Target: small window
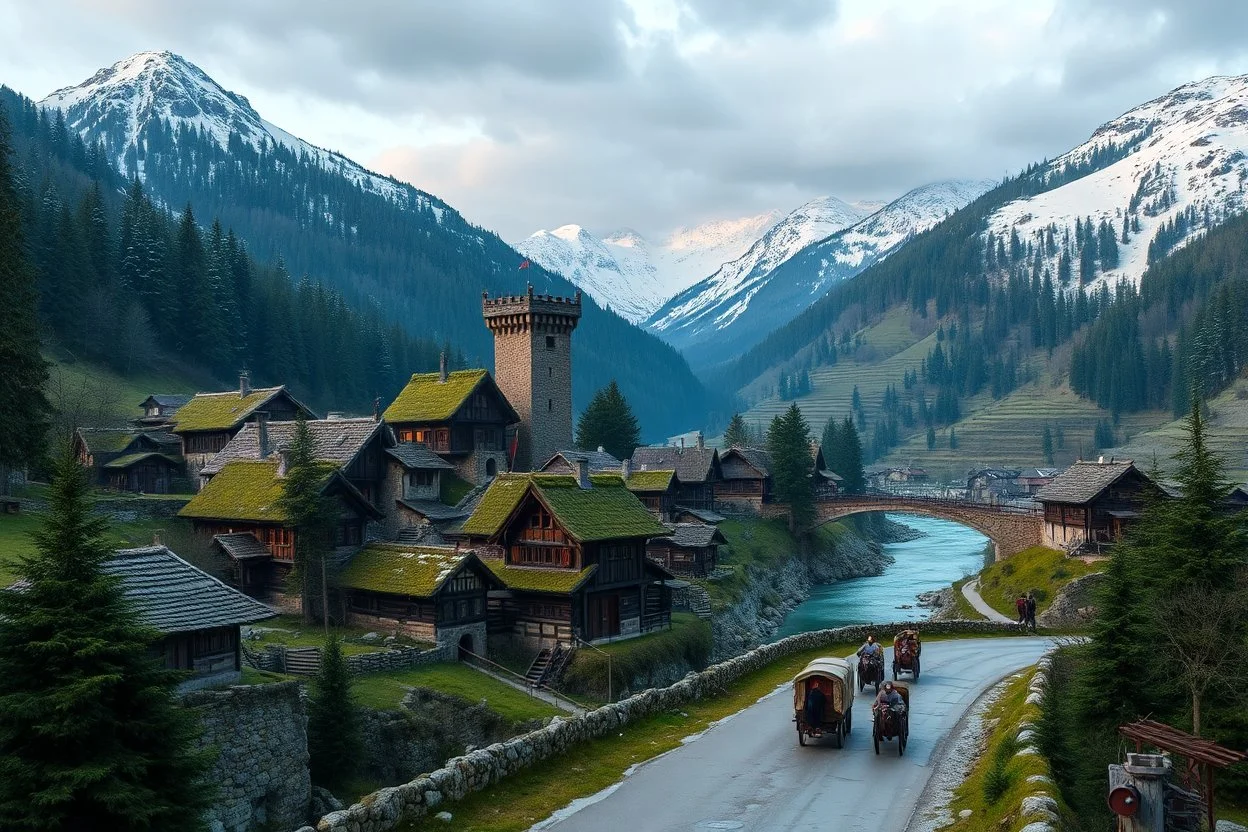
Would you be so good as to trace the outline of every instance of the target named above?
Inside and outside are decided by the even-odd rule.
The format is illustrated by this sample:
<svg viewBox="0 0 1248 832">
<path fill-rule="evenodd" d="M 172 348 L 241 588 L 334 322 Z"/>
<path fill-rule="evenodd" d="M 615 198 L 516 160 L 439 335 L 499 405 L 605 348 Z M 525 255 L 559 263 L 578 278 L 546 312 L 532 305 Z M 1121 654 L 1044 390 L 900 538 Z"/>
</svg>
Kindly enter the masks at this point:
<svg viewBox="0 0 1248 832">
<path fill-rule="evenodd" d="M 553 399 L 548 399 L 548 412 L 553 412 Z"/>
<path fill-rule="evenodd" d="M 556 340 L 554 336 L 549 335 L 545 337 L 546 350 L 554 350 L 556 347 Z"/>
<path fill-rule="evenodd" d="M 548 377 L 552 377 L 553 379 L 553 367 L 548 367 Z"/>
</svg>

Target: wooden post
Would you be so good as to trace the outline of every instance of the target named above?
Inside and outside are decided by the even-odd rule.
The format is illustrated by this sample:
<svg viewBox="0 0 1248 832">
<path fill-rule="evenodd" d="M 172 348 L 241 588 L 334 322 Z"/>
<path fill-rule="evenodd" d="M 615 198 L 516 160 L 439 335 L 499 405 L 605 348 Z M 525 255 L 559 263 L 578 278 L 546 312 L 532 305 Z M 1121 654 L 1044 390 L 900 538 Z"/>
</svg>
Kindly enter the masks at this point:
<svg viewBox="0 0 1248 832">
<path fill-rule="evenodd" d="M 1165 832 L 1164 793 L 1165 782 L 1170 771 L 1170 760 L 1160 755 L 1128 753 L 1126 765 L 1109 765 L 1109 790 L 1119 786 L 1132 786 L 1139 792 L 1139 810 L 1132 816 L 1119 818 L 1119 832 Z"/>
</svg>

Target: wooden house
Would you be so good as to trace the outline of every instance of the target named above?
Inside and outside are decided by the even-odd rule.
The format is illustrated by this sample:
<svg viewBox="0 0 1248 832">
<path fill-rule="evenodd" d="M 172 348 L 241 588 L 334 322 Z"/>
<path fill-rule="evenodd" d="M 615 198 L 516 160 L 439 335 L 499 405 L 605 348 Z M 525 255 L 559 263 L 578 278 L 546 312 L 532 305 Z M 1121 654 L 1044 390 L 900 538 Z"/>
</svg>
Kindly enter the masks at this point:
<svg viewBox="0 0 1248 832">
<path fill-rule="evenodd" d="M 375 630 L 401 633 L 414 638 L 441 644 L 454 644 L 463 650 L 479 655 L 486 654 L 487 592 L 503 589 L 503 583 L 471 552 L 443 546 L 411 546 L 389 543 L 371 543 L 354 555 L 339 575 L 337 581 L 345 596 L 348 624 Z"/>
<path fill-rule="evenodd" d="M 697 523 L 678 523 L 669 525 L 667 534 L 651 539 L 647 545 L 647 556 L 673 574 L 682 576 L 705 577 L 714 569 L 717 561 L 718 546 L 726 544 L 726 539 L 716 526 Z"/>
<path fill-rule="evenodd" d="M 1149 478 L 1130 461 L 1078 461 L 1037 492 L 1035 498 L 1043 508 L 1042 544 L 1050 547 L 1070 549 L 1086 544 L 1106 544 L 1119 540 L 1124 532 L 1139 515 L 1147 493 L 1156 487 Z"/>
<path fill-rule="evenodd" d="M 106 486 L 114 490 L 148 494 L 168 494 L 175 492 L 175 484 L 181 476 L 183 465 L 180 457 L 155 451 L 142 451 L 115 458 L 101 467 L 106 479 Z"/>
<path fill-rule="evenodd" d="M 667 532 L 628 489 L 619 474 L 590 474 L 584 465 L 577 475 L 523 474 L 500 475 L 484 493 L 472 514 L 462 523 L 462 535 L 507 589 L 490 595 L 490 632 L 510 635 L 533 646 L 624 638 L 670 626 L 670 592 L 662 582 L 671 575 L 646 557 L 646 540 Z"/>
<path fill-rule="evenodd" d="M 675 470 L 677 481 L 676 502 L 679 507 L 697 510 L 714 510 L 716 484 L 722 479 L 721 458 L 717 449 L 706 447 L 699 433 L 697 445 L 681 447 L 640 447 L 635 450 L 631 459 L 631 470 L 635 472 L 654 470 Z"/>
<path fill-rule="evenodd" d="M 675 513 L 680 482 L 675 470 L 657 470 L 635 471 L 631 470 L 630 464 L 626 462 L 620 472 L 627 487 L 660 522 L 670 521 Z"/>
<path fill-rule="evenodd" d="M 721 456 L 722 479 L 715 485 L 715 506 L 716 510 L 758 512 L 763 504 L 769 501 L 771 494 L 771 459 L 764 450 L 754 448 L 732 447 Z"/>
<path fill-rule="evenodd" d="M 181 440 L 181 453 L 186 462 L 188 476 L 198 483 L 200 470 L 216 454 L 221 451 L 246 423 L 265 418 L 272 422 L 292 422 L 300 415 L 309 420 L 316 420 L 316 415 L 291 395 L 284 386 L 252 389 L 247 376 L 244 372 L 240 378 L 240 390 L 223 393 L 198 393 L 173 414 L 173 432 Z"/>
<path fill-rule="evenodd" d="M 717 525 L 726 519 L 722 514 L 706 509 L 699 509 L 682 506 L 677 506 L 674 512 L 673 523 L 694 523 L 708 525 Z"/>
<path fill-rule="evenodd" d="M 282 455 L 258 461 L 234 460 L 223 465 L 179 512 L 179 516 L 191 520 L 196 531 L 211 538 L 231 561 L 235 584 L 248 594 L 258 596 L 277 590 L 294 563 L 296 537 L 280 504 L 286 463 Z M 381 519 L 381 514 L 335 466 L 326 463 L 322 494 L 333 499 L 337 516 L 330 542 L 336 548 L 350 550 L 362 545 L 366 523 Z M 256 540 L 254 544 L 239 535 L 249 535 Z"/>
<path fill-rule="evenodd" d="M 599 446 L 596 451 L 565 450 L 557 452 L 538 469 L 540 472 L 558 474 L 576 474 L 580 461 L 585 460 L 588 464 L 590 474 L 597 473 L 617 472 L 621 470 L 621 461 L 606 451 L 603 447 Z"/>
<path fill-rule="evenodd" d="M 1031 468 L 1022 470 L 1016 480 L 1019 490 L 1027 495 L 1034 495 L 1042 488 L 1050 483 L 1063 469 L 1051 467 L 1044 468 Z"/>
<path fill-rule="evenodd" d="M 825 498 L 837 495 L 842 490 L 843 478 L 838 474 L 828 469 L 821 446 L 818 442 L 811 442 L 812 469 L 812 489 L 816 498 Z"/>
<path fill-rule="evenodd" d="M 117 551 L 103 566 L 105 571 L 119 578 L 122 591 L 134 609 L 140 622 L 161 635 L 155 648 L 167 668 L 187 671 L 191 677 L 182 685 L 183 689 L 237 683 L 242 675 L 240 626 L 269 619 L 278 614 L 275 610 L 232 588 L 187 562 L 162 545 Z"/>
<path fill-rule="evenodd" d="M 483 369 L 448 372 L 444 365 L 439 373 L 414 374 L 401 392 L 384 412 L 384 420 L 392 426 L 399 443 L 421 444 L 451 463 L 462 478 L 474 484 L 483 484 L 498 474 L 509 470 L 508 433 L 520 420 L 515 410 L 502 394 L 490 374 Z"/>
<path fill-rule="evenodd" d="M 173 414 L 190 400 L 191 395 L 175 394 L 152 394 L 139 405 L 144 414 L 131 422 L 141 428 L 166 427 L 171 425 Z"/>
<path fill-rule="evenodd" d="M 183 461 L 179 454 L 180 441 L 176 437 L 162 430 L 116 429 L 96 429 L 80 428 L 75 431 L 72 449 L 80 463 L 89 470 L 92 484 L 119 490 L 155 494 L 166 494 L 188 486 L 182 479 Z"/>
</svg>

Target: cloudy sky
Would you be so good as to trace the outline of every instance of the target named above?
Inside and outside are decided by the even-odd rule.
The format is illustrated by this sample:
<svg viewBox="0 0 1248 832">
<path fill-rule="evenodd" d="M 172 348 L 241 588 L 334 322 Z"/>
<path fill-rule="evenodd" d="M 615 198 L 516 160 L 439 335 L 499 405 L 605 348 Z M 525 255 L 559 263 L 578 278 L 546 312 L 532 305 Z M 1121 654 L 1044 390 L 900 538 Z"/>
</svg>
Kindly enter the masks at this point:
<svg viewBox="0 0 1248 832">
<path fill-rule="evenodd" d="M 442 196 L 471 219 L 512 239 L 574 221 L 602 233 L 627 225 L 653 237 L 678 226 L 793 207 L 814 196 L 833 194 L 848 200 L 891 198 L 923 182 L 952 177 L 998 177 L 1078 143 L 1098 124 L 1183 82 L 1215 74 L 1248 73 L 1248 4 L 1240 0 L 529 0 L 260 0 L 0 0 L 0 81 L 37 99 L 135 51 L 169 49 L 184 56 L 287 130 Z"/>
</svg>

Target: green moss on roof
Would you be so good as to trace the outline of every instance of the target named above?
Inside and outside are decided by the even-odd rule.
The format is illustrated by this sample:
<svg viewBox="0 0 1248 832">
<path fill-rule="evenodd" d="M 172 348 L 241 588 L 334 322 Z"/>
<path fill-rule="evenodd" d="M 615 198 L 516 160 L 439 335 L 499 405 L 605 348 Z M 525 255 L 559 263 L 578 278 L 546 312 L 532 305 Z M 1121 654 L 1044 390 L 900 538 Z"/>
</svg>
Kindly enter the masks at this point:
<svg viewBox="0 0 1248 832">
<path fill-rule="evenodd" d="M 436 547 L 405 546 L 392 544 L 370 544 L 355 555 L 340 576 L 339 581 L 342 586 L 353 589 L 417 597 L 431 597 L 468 556 L 466 552 Z"/>
<path fill-rule="evenodd" d="M 664 534 L 666 530 L 628 489 L 618 475 L 595 475 L 591 477 L 592 488 L 580 489 L 575 477 L 566 475 L 532 474 L 524 475 L 506 474 L 498 476 L 483 496 L 475 511 L 463 524 L 463 533 L 473 536 L 491 537 L 497 533 L 531 487 L 550 508 L 559 524 L 576 540 L 586 542 L 628 537 L 648 537 Z"/>
<path fill-rule="evenodd" d="M 254 389 L 244 398 L 236 392 L 216 393 L 198 393 L 188 402 L 176 411 L 172 418 L 175 423 L 174 433 L 182 433 L 190 431 L 227 430 L 239 424 L 247 418 L 259 407 L 284 388 L 279 387 Z"/>
<path fill-rule="evenodd" d="M 279 505 L 283 490 L 283 481 L 277 478 L 277 461 L 235 461 L 227 464 L 205 484 L 203 488 L 179 513 L 180 517 L 208 519 L 212 518 L 276 522 L 284 522 L 286 518 Z"/>
<path fill-rule="evenodd" d="M 102 466 L 105 469 L 123 469 L 142 461 L 152 457 L 156 457 L 164 460 L 174 465 L 179 465 L 181 460 L 158 452 L 150 451 L 125 455 L 117 458 Z"/>
<path fill-rule="evenodd" d="M 505 564 L 502 560 L 486 559 L 482 562 L 510 589 L 557 593 L 570 593 L 586 581 L 597 570 L 597 563 L 579 571 L 564 569 L 513 566 Z"/>
<path fill-rule="evenodd" d="M 384 413 L 384 419 L 391 423 L 444 421 L 451 418 L 487 374 L 485 369 L 450 371 L 446 382 L 441 382 L 439 373 L 414 374 L 404 388 Z"/>
<path fill-rule="evenodd" d="M 644 471 L 632 471 L 627 481 L 627 486 L 630 491 L 665 491 L 670 487 L 675 474 L 675 470 L 648 470 Z"/>
<path fill-rule="evenodd" d="M 91 454 L 122 453 L 141 435 L 136 431 L 108 430 L 83 430 L 79 433 Z"/>
</svg>

